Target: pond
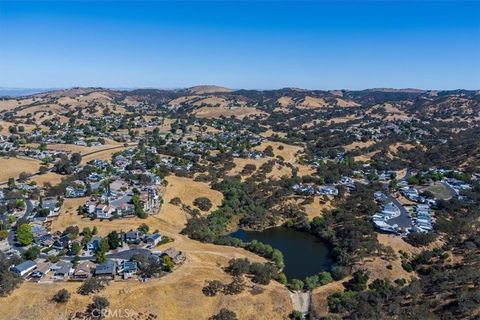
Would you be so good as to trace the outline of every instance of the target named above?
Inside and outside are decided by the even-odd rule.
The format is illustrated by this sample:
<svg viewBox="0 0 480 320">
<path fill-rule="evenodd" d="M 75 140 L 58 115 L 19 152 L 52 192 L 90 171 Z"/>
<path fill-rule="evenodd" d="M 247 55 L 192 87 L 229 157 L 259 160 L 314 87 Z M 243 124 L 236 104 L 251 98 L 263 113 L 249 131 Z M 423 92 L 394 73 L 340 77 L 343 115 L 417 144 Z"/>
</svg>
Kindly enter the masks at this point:
<svg viewBox="0 0 480 320">
<path fill-rule="evenodd" d="M 283 227 L 275 227 L 260 231 L 247 231 L 241 229 L 229 235 L 238 238 L 245 242 L 249 242 L 256 240 L 270 245 L 274 248 L 278 249 L 284 254 L 285 267 L 284 272 L 290 280 L 295 278 L 303 280 L 307 276 L 317 274 L 323 271 L 330 271 L 333 262 L 330 253 L 330 249 L 328 245 L 314 236 L 306 232 L 295 231 L 294 229 Z"/>
</svg>

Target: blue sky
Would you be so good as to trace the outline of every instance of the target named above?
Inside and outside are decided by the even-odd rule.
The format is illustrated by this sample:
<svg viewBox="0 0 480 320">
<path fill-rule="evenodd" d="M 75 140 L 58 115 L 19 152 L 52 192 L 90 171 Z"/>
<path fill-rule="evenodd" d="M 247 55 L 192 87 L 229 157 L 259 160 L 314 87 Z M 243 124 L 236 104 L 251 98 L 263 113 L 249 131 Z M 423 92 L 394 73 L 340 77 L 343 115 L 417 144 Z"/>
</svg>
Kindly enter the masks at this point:
<svg viewBox="0 0 480 320">
<path fill-rule="evenodd" d="M 202 84 L 215 84 L 235 88 L 252 88 L 263 89 L 287 87 L 298 87 L 316 89 L 360 89 L 378 87 L 441 89 L 467 88 L 480 89 L 480 1 L 365 2 L 361 1 L 307 2 L 236 2 L 86 1 L 82 2 L 66 1 L 42 2 L 10 1 L 0 0 L 0 87 L 64 87 L 79 86 L 176 88 Z"/>
</svg>

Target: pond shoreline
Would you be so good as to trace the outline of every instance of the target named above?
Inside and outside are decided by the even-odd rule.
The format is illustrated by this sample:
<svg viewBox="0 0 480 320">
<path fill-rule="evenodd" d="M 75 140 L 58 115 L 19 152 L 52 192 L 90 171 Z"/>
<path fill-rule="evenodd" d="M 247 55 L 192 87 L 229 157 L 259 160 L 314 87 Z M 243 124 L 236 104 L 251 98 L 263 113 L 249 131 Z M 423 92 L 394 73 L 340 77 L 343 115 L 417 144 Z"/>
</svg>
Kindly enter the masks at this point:
<svg viewBox="0 0 480 320">
<path fill-rule="evenodd" d="M 256 240 L 262 243 L 267 244 L 279 250 L 283 253 L 285 264 L 284 272 L 289 279 L 303 279 L 308 276 L 315 275 L 324 271 L 330 271 L 334 263 L 331 253 L 331 247 L 329 243 L 307 232 L 281 226 L 282 227 L 274 227 L 266 228 L 261 231 L 255 231 L 240 229 L 232 233 L 228 234 L 228 236 L 242 240 L 244 242 L 249 242 Z"/>
</svg>

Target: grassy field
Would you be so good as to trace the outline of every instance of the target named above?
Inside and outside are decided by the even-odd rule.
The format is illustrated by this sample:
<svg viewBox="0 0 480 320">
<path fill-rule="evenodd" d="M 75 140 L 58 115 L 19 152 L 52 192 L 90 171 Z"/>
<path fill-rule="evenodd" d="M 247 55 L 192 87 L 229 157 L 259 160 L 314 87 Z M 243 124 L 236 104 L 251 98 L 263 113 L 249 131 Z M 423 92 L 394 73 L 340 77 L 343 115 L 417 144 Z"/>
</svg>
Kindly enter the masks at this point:
<svg viewBox="0 0 480 320">
<path fill-rule="evenodd" d="M 6 182 L 10 178 L 18 178 L 19 174 L 23 172 L 34 173 L 38 172 L 38 170 L 41 164 L 39 161 L 31 159 L 17 158 L 9 157 L 11 158 L 0 157 L 0 182 Z"/>
<path fill-rule="evenodd" d="M 451 198 L 452 196 L 447 186 L 439 182 L 435 182 L 435 184 L 431 186 L 424 189 L 422 190 L 425 191 L 429 191 L 433 193 L 435 197 L 435 198 L 440 199 L 446 200 Z"/>
<path fill-rule="evenodd" d="M 76 224 L 81 229 L 85 226 L 97 226 L 100 235 L 104 236 L 112 230 L 128 230 L 146 222 L 152 231 L 157 229 L 163 234 L 173 238 L 173 242 L 158 247 L 159 251 L 172 246 L 186 254 L 188 260 L 173 273 L 163 278 L 143 283 L 133 280 L 125 282 L 120 281 L 111 284 L 99 295 L 108 297 L 112 308 L 127 308 L 144 315 L 150 313 L 157 315 L 159 319 L 206 319 L 221 308 L 226 307 L 236 312 L 240 319 L 284 319 L 292 309 L 289 293 L 286 288 L 274 282 L 264 287 L 265 292 L 253 296 L 248 290 L 237 296 L 226 296 L 206 297 L 201 290 L 207 280 L 220 280 L 228 283 L 231 278 L 222 270 L 231 258 L 246 257 L 253 261 L 266 261 L 260 257 L 242 249 L 203 243 L 192 240 L 179 233 L 185 221 L 184 213 L 178 207 L 167 203 L 174 196 L 180 197 L 183 203 L 190 204 L 197 196 L 208 196 L 217 207 L 221 202 L 221 194 L 208 188 L 205 184 L 193 181 L 189 179 L 170 176 L 166 178 L 169 182 L 164 195 L 165 203 L 159 213 L 146 219 L 133 218 L 104 221 L 85 219 L 76 213 L 76 208 L 83 203 L 86 199 L 65 199 L 60 215 L 51 225 L 52 231 L 62 230 L 69 225 Z M 2 306 L 2 315 L 9 319 L 19 318 L 24 319 L 61 319 L 62 315 L 84 310 L 92 298 L 72 294 L 72 300 L 62 307 L 48 301 L 55 292 L 64 287 L 74 292 L 78 285 L 70 283 L 46 284 L 25 283 L 9 297 L 0 299 Z M 32 312 L 39 309 L 40 313 Z"/>
</svg>

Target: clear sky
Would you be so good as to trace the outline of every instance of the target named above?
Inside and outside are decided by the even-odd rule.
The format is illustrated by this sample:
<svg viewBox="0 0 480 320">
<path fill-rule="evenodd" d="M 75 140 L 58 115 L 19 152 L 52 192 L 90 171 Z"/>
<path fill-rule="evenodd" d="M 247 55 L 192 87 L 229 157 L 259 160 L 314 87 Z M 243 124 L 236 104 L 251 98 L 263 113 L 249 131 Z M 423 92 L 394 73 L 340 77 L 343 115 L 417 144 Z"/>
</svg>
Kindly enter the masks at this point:
<svg viewBox="0 0 480 320">
<path fill-rule="evenodd" d="M 235 88 L 250 88 L 263 89 L 287 87 L 298 87 L 316 89 L 360 89 L 376 87 L 439 89 L 453 89 L 457 88 L 480 89 L 480 1 L 365 2 L 361 1 L 307 2 L 239 2 L 83 1 L 28 2 L 0 0 L 0 87 L 64 87 L 79 86 L 176 88 L 202 84 L 215 84 Z"/>
</svg>

